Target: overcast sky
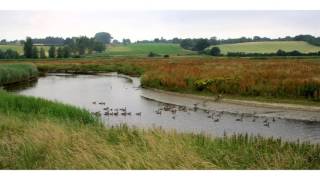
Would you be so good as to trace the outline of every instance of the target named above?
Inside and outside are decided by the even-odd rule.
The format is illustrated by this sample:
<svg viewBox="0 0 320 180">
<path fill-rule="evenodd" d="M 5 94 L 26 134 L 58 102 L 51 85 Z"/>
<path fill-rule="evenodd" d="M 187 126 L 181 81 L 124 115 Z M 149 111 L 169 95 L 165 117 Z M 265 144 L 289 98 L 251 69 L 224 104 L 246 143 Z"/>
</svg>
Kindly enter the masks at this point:
<svg viewBox="0 0 320 180">
<path fill-rule="evenodd" d="M 244 36 L 249 37 L 256 35 L 270 37 L 283 37 L 288 35 L 309 34 L 320 36 L 320 23 L 318 23 L 320 16 L 320 11 L 112 11 L 79 11 L 75 12 L 63 11 L 0 11 L 0 39 L 7 39 L 11 40 L 18 39 L 23 39 L 27 36 L 36 37 L 56 36 L 65 37 L 84 35 L 91 37 L 97 32 L 103 31 L 108 32 L 116 39 L 129 38 L 132 40 L 153 39 L 157 37 L 171 38 L 176 37 L 188 38 L 209 37 L 215 36 L 219 38 L 231 38 Z"/>
</svg>

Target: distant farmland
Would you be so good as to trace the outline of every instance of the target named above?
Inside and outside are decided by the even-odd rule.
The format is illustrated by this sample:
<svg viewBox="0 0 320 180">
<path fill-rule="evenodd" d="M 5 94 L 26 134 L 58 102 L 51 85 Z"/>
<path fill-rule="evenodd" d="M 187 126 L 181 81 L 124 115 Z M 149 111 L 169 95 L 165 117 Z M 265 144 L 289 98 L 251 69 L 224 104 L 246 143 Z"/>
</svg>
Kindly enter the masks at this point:
<svg viewBox="0 0 320 180">
<path fill-rule="evenodd" d="M 181 48 L 179 44 L 167 43 L 143 43 L 139 44 L 121 45 L 110 45 L 107 49 L 108 54 L 114 56 L 136 56 L 134 55 L 141 56 L 147 56 L 149 52 L 153 52 L 157 54 L 164 55 L 166 54 L 171 55 L 181 55 L 194 54 L 194 52 Z"/>
<path fill-rule="evenodd" d="M 271 42 L 249 42 L 245 43 L 225 44 L 217 46 L 221 49 L 221 50 L 223 54 L 227 54 L 227 52 L 235 52 L 256 53 L 270 53 L 275 52 L 280 49 L 284 50 L 285 51 L 289 51 L 298 50 L 298 51 L 306 53 L 311 52 L 316 52 L 320 51 L 320 47 L 312 45 L 303 41 L 273 41 Z"/>
</svg>

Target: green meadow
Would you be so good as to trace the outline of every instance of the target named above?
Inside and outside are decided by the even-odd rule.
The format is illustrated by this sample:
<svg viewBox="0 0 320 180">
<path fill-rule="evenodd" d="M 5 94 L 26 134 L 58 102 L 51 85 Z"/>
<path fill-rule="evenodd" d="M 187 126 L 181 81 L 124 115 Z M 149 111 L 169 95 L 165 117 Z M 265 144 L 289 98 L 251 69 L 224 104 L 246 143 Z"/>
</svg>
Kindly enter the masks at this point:
<svg viewBox="0 0 320 180">
<path fill-rule="evenodd" d="M 227 54 L 229 52 L 235 52 L 256 53 L 271 53 L 275 52 L 280 49 L 284 50 L 285 51 L 291 51 L 295 50 L 306 53 L 311 52 L 316 52 L 320 51 L 320 47 L 319 46 L 315 46 L 303 41 L 271 41 L 269 42 L 252 42 L 242 43 L 228 44 L 218 45 L 218 46 L 221 50 L 223 54 Z"/>
<path fill-rule="evenodd" d="M 194 52 L 181 48 L 179 44 L 165 43 L 143 43 L 139 44 L 119 45 L 112 45 L 108 46 L 107 51 L 108 54 L 112 56 L 133 56 L 131 55 L 140 56 L 146 56 L 151 52 L 161 55 L 171 55 L 175 56 L 180 55 L 188 55 L 195 54 Z"/>
</svg>

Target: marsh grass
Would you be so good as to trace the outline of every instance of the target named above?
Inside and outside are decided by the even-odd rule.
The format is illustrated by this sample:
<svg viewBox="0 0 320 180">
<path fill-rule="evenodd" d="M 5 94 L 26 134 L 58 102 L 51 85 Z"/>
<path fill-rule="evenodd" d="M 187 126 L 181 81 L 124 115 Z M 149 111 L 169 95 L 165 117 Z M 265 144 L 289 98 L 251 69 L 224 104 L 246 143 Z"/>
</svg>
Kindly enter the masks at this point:
<svg viewBox="0 0 320 180">
<path fill-rule="evenodd" d="M 27 81 L 38 76 L 38 72 L 37 67 L 32 64 L 0 64 L 0 86 L 3 85 L 15 83 L 25 81 Z"/>
<path fill-rule="evenodd" d="M 31 115 L 41 115 L 45 116 L 49 118 L 53 118 L 60 119 L 64 121 L 78 121 L 85 124 L 92 123 L 96 122 L 96 118 L 92 117 L 90 113 L 83 109 L 76 108 L 70 105 L 59 103 L 52 103 L 51 101 L 39 98 L 33 97 L 27 97 L 10 93 L 0 90 L 0 111 L 8 115 L 17 113 L 17 112 L 21 113 L 25 113 Z"/>
<path fill-rule="evenodd" d="M 281 140 L 243 135 L 237 135 L 214 138 L 199 134 L 185 134 L 172 131 L 165 131 L 160 128 L 144 130 L 132 128 L 125 125 L 113 127 L 106 127 L 88 112 L 81 109 L 59 103 L 31 97 L 22 96 L 0 91 L 0 169 L 7 169 L 320 169 L 320 149 L 319 145 L 283 142 Z"/>
<path fill-rule="evenodd" d="M 147 87 L 179 92 L 206 95 L 211 95 L 224 94 L 224 97 L 238 97 L 235 99 L 255 99 L 262 101 L 299 104 L 309 104 L 318 105 L 320 101 L 320 77 L 318 72 L 320 71 L 320 64 L 318 60 L 276 59 L 261 60 L 237 59 L 214 59 L 202 58 L 198 59 L 194 57 L 182 58 L 176 57 L 168 60 L 164 59 L 153 60 L 147 59 L 132 59 L 96 60 L 60 61 L 54 61 L 50 62 L 46 61 L 34 62 L 41 72 L 73 72 L 84 73 L 107 72 L 117 72 L 129 75 L 137 76 L 141 76 L 141 82 L 142 86 Z"/>
</svg>

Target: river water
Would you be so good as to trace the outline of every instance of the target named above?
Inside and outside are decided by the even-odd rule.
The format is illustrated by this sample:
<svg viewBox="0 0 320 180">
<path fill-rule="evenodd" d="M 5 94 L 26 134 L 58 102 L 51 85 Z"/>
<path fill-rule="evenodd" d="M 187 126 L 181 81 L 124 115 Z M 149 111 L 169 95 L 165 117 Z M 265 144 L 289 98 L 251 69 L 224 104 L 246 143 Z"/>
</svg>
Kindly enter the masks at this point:
<svg viewBox="0 0 320 180">
<path fill-rule="evenodd" d="M 310 121 L 314 118 L 320 117 L 320 112 L 281 111 L 276 109 L 247 107 L 236 105 L 230 105 L 212 104 L 209 111 L 201 109 L 202 105 L 195 99 L 186 97 L 176 97 L 146 90 L 139 87 L 139 78 L 129 78 L 116 75 L 99 76 L 93 75 L 82 75 L 52 74 L 45 77 L 39 78 L 37 82 L 23 86 L 15 87 L 8 90 L 24 95 L 40 97 L 51 100 L 54 100 L 84 108 L 92 112 L 100 112 L 104 123 L 108 126 L 113 126 L 125 123 L 131 126 L 142 128 L 160 127 L 167 130 L 174 130 L 181 132 L 203 133 L 208 135 L 217 136 L 236 134 L 245 134 L 279 138 L 289 141 L 309 141 L 312 143 L 320 143 L 320 122 Z M 309 118 L 309 121 L 294 120 L 289 116 Z M 181 106 L 173 105 L 177 104 Z"/>
</svg>

